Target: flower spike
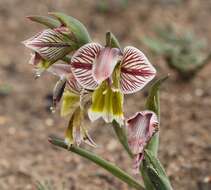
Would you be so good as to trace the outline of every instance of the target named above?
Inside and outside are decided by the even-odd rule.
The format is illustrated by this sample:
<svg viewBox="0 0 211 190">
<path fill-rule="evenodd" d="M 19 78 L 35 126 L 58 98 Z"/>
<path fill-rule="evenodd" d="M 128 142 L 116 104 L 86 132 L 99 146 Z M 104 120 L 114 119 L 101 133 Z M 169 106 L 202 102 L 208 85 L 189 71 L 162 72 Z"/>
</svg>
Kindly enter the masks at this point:
<svg viewBox="0 0 211 190">
<path fill-rule="evenodd" d="M 121 76 L 120 83 L 122 91 L 125 94 L 129 94 L 134 93 L 140 90 L 149 82 L 154 78 L 156 74 L 156 70 L 155 69 L 148 60 L 147 58 L 141 51 L 134 47 L 129 46 L 125 48 L 124 48 L 122 61 L 121 66 Z"/>
<path fill-rule="evenodd" d="M 130 148 L 132 153 L 134 154 L 134 159 L 133 168 L 136 172 L 143 158 L 144 149 L 148 143 L 151 138 L 158 129 L 158 119 L 155 113 L 150 111 L 142 111 L 144 112 L 139 112 L 137 113 L 129 119 L 127 120 L 126 125 L 128 140 L 128 144 Z"/>
</svg>

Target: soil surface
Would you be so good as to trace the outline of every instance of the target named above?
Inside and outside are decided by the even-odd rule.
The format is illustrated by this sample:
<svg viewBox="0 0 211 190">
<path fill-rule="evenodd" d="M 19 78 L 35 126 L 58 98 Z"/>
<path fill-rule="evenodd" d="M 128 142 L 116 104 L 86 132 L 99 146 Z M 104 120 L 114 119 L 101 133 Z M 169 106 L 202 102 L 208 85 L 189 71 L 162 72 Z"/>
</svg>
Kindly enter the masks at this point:
<svg viewBox="0 0 211 190">
<path fill-rule="evenodd" d="M 157 69 L 159 77 L 170 73 L 170 78 L 163 86 L 160 94 L 161 104 L 161 127 L 159 157 L 164 165 L 175 190 L 205 190 L 197 184 L 211 177 L 211 83 L 210 79 L 211 73 L 211 63 L 205 67 L 189 82 L 180 80 L 175 72 L 168 67 L 162 57 L 153 55 L 147 47 L 143 45 L 140 39 L 144 36 L 150 36 L 154 34 L 154 27 L 160 25 L 171 24 L 177 27 L 179 31 L 193 30 L 198 36 L 207 39 L 207 44 L 211 44 L 211 1 L 205 0 L 190 0 L 182 1 L 176 0 L 172 1 L 168 0 L 131 0 L 125 9 L 118 4 L 118 0 L 110 0 L 111 6 L 110 11 L 104 12 L 96 6 L 99 1 L 89 0 L 79 0 L 75 1 L 61 0 L 57 1 L 47 0 L 38 0 L 34 1 L 24 0 L 0 0 L 0 112 L 0 190 L 34 190 L 36 185 L 37 181 L 43 182 L 48 181 L 53 185 L 55 190 L 62 190 L 63 184 L 65 190 L 126 190 L 131 189 L 102 169 L 72 153 L 54 147 L 48 143 L 48 136 L 54 134 L 62 137 L 68 121 L 59 117 L 59 110 L 54 115 L 49 111 L 52 91 L 56 78 L 47 74 L 34 81 L 32 67 L 27 64 L 31 52 L 22 46 L 21 42 L 42 29 L 41 25 L 29 22 L 24 16 L 35 14 L 45 15 L 52 11 L 61 11 L 75 17 L 84 23 L 89 30 L 94 41 L 104 43 L 105 32 L 110 30 L 118 37 L 122 45 L 133 45 L 143 50 Z M 117 141 L 111 127 L 105 125 L 102 120 L 94 123 L 91 128 L 91 135 L 99 146 L 93 151 L 107 159 L 114 162 L 127 171 L 131 172 L 131 162 L 122 148 Z M 144 102 L 148 88 L 134 95 L 127 95 L 125 103 L 127 116 L 144 108 Z M 87 120 L 86 125 L 92 125 Z"/>
</svg>

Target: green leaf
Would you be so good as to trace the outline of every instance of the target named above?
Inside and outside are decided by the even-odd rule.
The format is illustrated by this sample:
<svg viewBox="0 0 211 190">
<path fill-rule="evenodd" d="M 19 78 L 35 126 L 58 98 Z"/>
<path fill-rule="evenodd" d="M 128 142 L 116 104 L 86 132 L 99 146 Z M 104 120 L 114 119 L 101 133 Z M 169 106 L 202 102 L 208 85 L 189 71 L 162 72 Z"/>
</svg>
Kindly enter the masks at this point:
<svg viewBox="0 0 211 190">
<path fill-rule="evenodd" d="M 173 189 L 167 176 L 164 169 L 159 160 L 155 157 L 151 151 L 147 150 L 145 150 L 144 159 L 140 168 L 144 180 L 145 186 L 147 190 L 171 190 Z"/>
<path fill-rule="evenodd" d="M 151 38 L 144 37 L 144 38 L 140 40 L 154 52 L 157 54 L 163 54 L 167 49 L 167 45 L 161 41 Z"/>
<path fill-rule="evenodd" d="M 172 190 L 172 188 L 169 180 L 162 165 L 159 160 L 155 157 L 151 151 L 147 150 L 145 150 L 145 156 L 144 161 L 145 159 L 143 166 L 144 164 L 144 170 L 149 178 L 147 179 L 150 179 L 150 185 L 154 184 L 153 185 L 156 190 Z"/>
<path fill-rule="evenodd" d="M 148 174 L 147 169 L 147 165 L 146 160 L 143 160 L 140 166 L 140 171 L 143 178 L 144 183 L 146 190 L 156 190 L 154 187 L 154 186 Z"/>
<path fill-rule="evenodd" d="M 146 106 L 146 109 L 150 110 L 156 113 L 158 117 L 159 122 L 160 120 L 160 110 L 159 95 L 159 91 L 160 85 L 169 77 L 167 76 L 157 80 L 151 87 L 149 93 L 146 103 L 145 108 Z M 144 184 L 145 184 L 147 190 L 156 190 L 156 188 L 154 188 L 154 186 L 149 175 L 148 175 L 146 162 L 144 159 L 143 162 L 141 165 L 140 170 L 144 180 Z M 159 130 L 152 138 L 148 144 L 147 147 L 148 150 L 152 151 L 153 155 L 157 156 L 158 149 L 159 143 Z"/>
<path fill-rule="evenodd" d="M 146 109 L 150 110 L 156 113 L 158 117 L 159 122 L 160 120 L 160 110 L 159 93 L 159 89 L 161 84 L 166 80 L 167 80 L 168 76 L 166 76 L 162 78 L 157 80 L 152 86 L 149 92 L 148 99 L 147 97 L 146 106 L 145 104 Z M 156 154 L 157 156 L 159 141 L 159 132 L 157 132 L 152 138 L 149 143 L 147 147 L 147 149 L 151 150 L 155 156 Z"/>
<path fill-rule="evenodd" d="M 106 35 L 106 46 L 113 48 L 117 48 L 121 49 L 120 45 L 117 39 L 114 35 L 113 33 L 109 32 L 107 32 Z"/>
<path fill-rule="evenodd" d="M 91 42 L 91 39 L 89 34 L 86 28 L 81 22 L 74 18 L 70 16 L 66 15 L 62 13 L 56 12 L 55 12 L 48 13 L 55 17 L 65 26 L 69 28 L 69 29 L 73 34 L 76 39 L 79 46 L 79 47 L 87 43 Z"/>
<path fill-rule="evenodd" d="M 61 116 L 66 116 L 73 113 L 75 110 L 80 104 L 80 96 L 77 94 L 71 92 L 67 90 L 63 93 L 63 99 L 61 109 Z"/>
<path fill-rule="evenodd" d="M 65 144 L 63 139 L 55 138 L 56 137 L 51 137 L 50 139 L 49 137 L 49 142 L 55 145 L 68 150 L 69 151 L 73 152 L 91 161 L 99 166 L 103 168 L 119 179 L 121 180 L 130 186 L 138 190 L 144 190 L 144 188 L 142 184 L 141 184 L 128 174 L 122 170 L 114 164 L 110 162 L 105 160 L 98 156 L 93 153 L 81 148 L 74 146 L 69 147 Z"/>
<path fill-rule="evenodd" d="M 169 185 L 165 178 L 162 176 L 160 176 L 156 173 L 155 169 L 151 167 L 147 167 L 147 172 L 149 176 L 149 177 L 153 184 L 156 190 L 172 190 L 172 187 L 170 186 Z"/>
<path fill-rule="evenodd" d="M 153 154 L 150 150 L 146 150 L 144 151 L 145 159 L 146 161 L 147 159 L 147 162 L 151 164 L 158 174 L 161 175 L 166 176 L 166 174 L 164 168 L 160 162 Z"/>
<path fill-rule="evenodd" d="M 25 17 L 29 19 L 30 19 L 30 20 L 44 25 L 48 27 L 54 29 L 52 28 L 56 28 L 62 25 L 61 24 L 58 20 L 57 20 L 47 16 L 31 15 L 29 16 Z"/>
<path fill-rule="evenodd" d="M 160 118 L 160 113 L 159 96 L 159 89 L 161 85 L 164 81 L 168 79 L 169 76 L 168 75 L 159 79 L 154 83 L 150 89 L 149 94 L 147 98 L 146 104 L 145 107 L 150 110 L 156 113 L 159 118 Z"/>
</svg>

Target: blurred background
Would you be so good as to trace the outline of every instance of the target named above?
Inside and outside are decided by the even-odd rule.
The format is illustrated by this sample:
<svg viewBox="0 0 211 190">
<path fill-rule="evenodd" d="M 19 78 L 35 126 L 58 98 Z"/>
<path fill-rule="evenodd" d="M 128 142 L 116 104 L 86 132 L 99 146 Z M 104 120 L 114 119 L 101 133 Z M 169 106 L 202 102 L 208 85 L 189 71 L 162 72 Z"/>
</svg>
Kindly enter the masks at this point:
<svg viewBox="0 0 211 190">
<path fill-rule="evenodd" d="M 52 91 L 56 78 L 47 74 L 43 75 L 40 79 L 34 81 L 34 74 L 31 66 L 27 64 L 30 57 L 30 51 L 20 43 L 44 28 L 40 25 L 26 20 L 25 16 L 34 14 L 45 15 L 52 11 L 60 11 L 79 19 L 88 29 L 94 41 L 104 43 L 106 31 L 111 30 L 120 41 L 122 46 L 131 45 L 142 50 L 157 69 L 159 77 L 170 73 L 170 77 L 161 90 L 161 134 L 159 156 L 172 182 L 174 189 L 181 190 L 210 190 L 211 170 L 211 79 L 210 49 L 211 35 L 211 1 L 205 0 L 111 0 L 104 1 L 91 0 L 0 0 L 0 190 L 35 190 L 37 182 L 51 184 L 54 190 L 113 190 L 117 189 L 128 190 L 128 186 L 123 184 L 106 172 L 93 164 L 75 155 L 51 146 L 47 141 L 49 134 L 55 134 L 62 137 L 68 121 L 59 117 L 59 110 L 54 115 L 50 111 Z M 105 126 L 101 120 L 92 124 L 91 135 L 99 147 L 93 151 L 107 159 L 116 163 L 126 170 L 130 171 L 131 163 L 126 154 L 116 140 L 112 128 Z M 135 95 L 126 97 L 126 114 L 129 115 L 144 108 L 144 101 L 147 95 L 148 87 Z M 86 125 L 90 125 L 87 120 Z"/>
</svg>

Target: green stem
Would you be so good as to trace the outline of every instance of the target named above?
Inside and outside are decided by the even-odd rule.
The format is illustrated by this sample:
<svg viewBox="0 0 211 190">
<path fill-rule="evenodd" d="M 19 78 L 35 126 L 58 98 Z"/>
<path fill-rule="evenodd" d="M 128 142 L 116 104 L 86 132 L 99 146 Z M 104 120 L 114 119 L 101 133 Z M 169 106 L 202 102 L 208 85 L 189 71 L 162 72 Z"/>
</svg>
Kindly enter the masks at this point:
<svg viewBox="0 0 211 190">
<path fill-rule="evenodd" d="M 105 160 L 94 154 L 93 153 L 78 147 L 73 146 L 69 147 L 65 144 L 63 139 L 55 138 L 56 137 L 51 137 L 50 139 L 49 137 L 49 142 L 52 144 L 68 150 L 69 151 L 73 152 L 93 162 L 103 168 L 109 172 L 113 175 L 129 185 L 130 186 L 138 190 L 144 190 L 144 187 L 137 181 L 132 177 L 122 170 L 112 163 Z"/>
<path fill-rule="evenodd" d="M 133 158 L 133 155 L 128 145 L 128 142 L 124 128 L 120 126 L 119 125 L 116 121 L 114 121 L 112 122 L 113 128 L 117 137 L 119 141 L 122 145 L 130 157 Z"/>
</svg>

